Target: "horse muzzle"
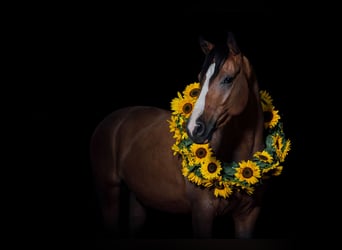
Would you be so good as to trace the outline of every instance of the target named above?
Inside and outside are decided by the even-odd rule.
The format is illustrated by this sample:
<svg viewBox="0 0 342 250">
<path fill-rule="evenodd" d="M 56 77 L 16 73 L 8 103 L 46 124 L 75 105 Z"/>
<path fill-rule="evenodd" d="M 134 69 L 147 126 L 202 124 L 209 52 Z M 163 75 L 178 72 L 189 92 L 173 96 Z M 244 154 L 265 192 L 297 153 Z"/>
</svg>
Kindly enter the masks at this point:
<svg viewBox="0 0 342 250">
<path fill-rule="evenodd" d="M 193 131 L 189 131 L 187 125 L 187 133 L 189 137 L 194 143 L 199 144 L 204 144 L 209 142 L 210 141 L 215 128 L 215 124 L 214 123 L 210 123 L 206 124 L 204 121 L 199 118 L 196 121 L 196 125 Z"/>
</svg>

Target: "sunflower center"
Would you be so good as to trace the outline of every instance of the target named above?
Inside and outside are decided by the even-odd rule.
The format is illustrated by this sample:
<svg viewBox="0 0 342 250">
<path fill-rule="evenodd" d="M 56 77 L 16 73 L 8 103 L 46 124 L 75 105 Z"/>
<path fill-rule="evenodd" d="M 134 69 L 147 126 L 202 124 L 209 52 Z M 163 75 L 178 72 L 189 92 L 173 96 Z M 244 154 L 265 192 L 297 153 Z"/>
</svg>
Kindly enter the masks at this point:
<svg viewBox="0 0 342 250">
<path fill-rule="evenodd" d="M 248 178 L 252 177 L 253 173 L 253 170 L 251 168 L 247 167 L 245 167 L 242 172 L 242 174 L 244 178 Z"/>
<path fill-rule="evenodd" d="M 207 168 L 209 173 L 213 173 L 216 172 L 217 168 L 217 165 L 216 164 L 211 162 L 212 163 L 209 163 Z"/>
<path fill-rule="evenodd" d="M 199 88 L 195 88 L 190 91 L 190 95 L 191 97 L 195 97 L 199 96 L 200 90 Z"/>
<path fill-rule="evenodd" d="M 193 105 L 191 103 L 187 103 L 183 105 L 183 112 L 186 114 L 188 114 L 192 112 Z"/>
<path fill-rule="evenodd" d="M 215 185 L 213 186 L 217 189 L 219 189 L 223 190 L 224 188 L 225 187 L 221 184 L 219 180 L 215 180 L 213 184 Z"/>
<path fill-rule="evenodd" d="M 203 148 L 200 148 L 196 150 L 196 156 L 199 158 L 203 158 L 207 155 L 207 151 Z"/>
<path fill-rule="evenodd" d="M 258 156 L 260 160 L 265 161 L 269 160 L 268 159 L 267 157 L 263 155 L 260 155 Z"/>
<path fill-rule="evenodd" d="M 265 122 L 270 122 L 271 121 L 273 117 L 273 113 L 269 111 L 265 111 L 263 112 L 264 114 L 264 118 Z"/>
</svg>

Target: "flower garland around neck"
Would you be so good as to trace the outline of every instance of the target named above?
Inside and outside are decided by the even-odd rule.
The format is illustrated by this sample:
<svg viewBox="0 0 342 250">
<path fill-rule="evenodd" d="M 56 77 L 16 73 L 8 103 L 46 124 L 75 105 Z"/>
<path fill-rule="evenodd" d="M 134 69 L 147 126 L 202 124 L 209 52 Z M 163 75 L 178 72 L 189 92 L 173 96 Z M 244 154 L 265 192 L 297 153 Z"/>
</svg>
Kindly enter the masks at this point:
<svg viewBox="0 0 342 250">
<path fill-rule="evenodd" d="M 171 101 L 171 106 L 172 114 L 169 123 L 170 132 L 174 134 L 175 142 L 172 146 L 174 155 L 180 154 L 182 157 L 182 174 L 191 182 L 199 186 L 212 189 L 216 197 L 228 198 L 232 194 L 234 190 L 243 190 L 249 195 L 253 194 L 256 186 L 262 184 L 262 180 L 274 176 L 280 175 L 283 169 L 281 165 L 290 150 L 291 145 L 291 141 L 285 138 L 285 136 L 278 112 L 273 105 L 273 100 L 269 93 L 263 90 L 260 91 L 261 103 L 265 118 L 264 127 L 266 132 L 265 145 L 264 149 L 255 153 L 252 159 L 243 160 L 239 162 L 222 162 L 214 156 L 215 154 L 209 144 L 195 144 L 188 136 L 184 126 L 189 118 L 200 91 L 200 85 L 197 81 L 186 86 L 182 94 L 178 92 L 178 96 Z"/>
</svg>

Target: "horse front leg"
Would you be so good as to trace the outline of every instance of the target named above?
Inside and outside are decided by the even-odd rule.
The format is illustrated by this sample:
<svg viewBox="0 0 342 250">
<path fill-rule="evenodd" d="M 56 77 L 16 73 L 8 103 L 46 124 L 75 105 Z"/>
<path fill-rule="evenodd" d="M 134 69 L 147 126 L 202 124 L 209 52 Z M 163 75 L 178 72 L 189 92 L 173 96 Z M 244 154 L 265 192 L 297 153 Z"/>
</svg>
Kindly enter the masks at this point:
<svg viewBox="0 0 342 250">
<path fill-rule="evenodd" d="M 235 237 L 239 239 L 249 239 L 253 237 L 253 234 L 257 218 L 258 218 L 260 211 L 260 207 L 256 206 L 257 207 L 253 207 L 251 210 L 244 212 L 246 213 L 234 213 L 233 216 L 235 231 Z"/>
<path fill-rule="evenodd" d="M 212 209 L 209 209 L 209 207 L 204 205 L 200 205 L 202 206 L 196 206 L 193 208 L 192 215 L 192 222 L 193 234 L 194 238 L 212 238 L 213 234 L 213 227 L 214 213 Z"/>
</svg>

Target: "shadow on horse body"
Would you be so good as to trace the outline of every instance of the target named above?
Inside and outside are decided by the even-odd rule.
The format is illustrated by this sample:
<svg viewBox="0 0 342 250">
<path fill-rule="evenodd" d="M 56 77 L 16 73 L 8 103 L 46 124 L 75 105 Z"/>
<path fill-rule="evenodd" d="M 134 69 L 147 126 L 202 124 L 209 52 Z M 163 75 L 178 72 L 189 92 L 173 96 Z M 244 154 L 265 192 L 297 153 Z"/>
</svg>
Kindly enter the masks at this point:
<svg viewBox="0 0 342 250">
<path fill-rule="evenodd" d="M 120 212 L 120 192 L 121 184 L 125 183 L 130 193 L 128 212 L 129 218 L 129 226 L 131 233 L 137 232 L 144 223 L 146 218 L 146 206 L 163 211 L 173 213 L 189 213 L 191 217 L 194 238 L 213 238 L 213 220 L 218 216 L 230 213 L 234 222 L 234 232 L 236 238 L 253 238 L 253 232 L 260 209 L 260 199 L 264 186 L 257 187 L 252 195 L 242 191 L 236 191 L 228 198 L 216 197 L 211 189 L 198 186 L 188 180 L 182 173 L 182 157 L 178 154 L 174 154 L 171 149 L 175 139 L 169 128 L 169 123 L 171 112 L 156 107 L 140 106 L 133 106 L 120 109 L 110 114 L 98 125 L 91 139 L 91 157 L 96 184 L 105 223 L 112 228 L 119 230 Z M 215 44 L 200 38 L 200 45 L 206 56 L 199 76 L 200 93 L 188 121 L 185 125 L 187 134 L 192 141 L 198 144 L 209 143 L 217 158 L 225 162 L 246 160 L 251 158 L 255 152 L 264 149 L 263 126 L 263 114 L 260 102 L 258 83 L 251 65 L 246 57 L 240 50 L 233 35 L 229 33 L 226 41 L 223 45 Z"/>
</svg>

